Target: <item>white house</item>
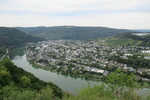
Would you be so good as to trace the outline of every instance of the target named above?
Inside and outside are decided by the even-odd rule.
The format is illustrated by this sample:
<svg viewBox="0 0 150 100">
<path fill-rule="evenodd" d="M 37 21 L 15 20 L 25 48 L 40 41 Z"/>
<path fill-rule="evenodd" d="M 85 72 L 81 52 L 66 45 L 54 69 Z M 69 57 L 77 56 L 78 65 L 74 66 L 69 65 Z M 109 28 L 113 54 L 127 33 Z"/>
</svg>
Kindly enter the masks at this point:
<svg viewBox="0 0 150 100">
<path fill-rule="evenodd" d="M 144 50 L 146 51 L 141 51 L 141 53 L 146 53 L 150 54 L 150 50 Z"/>
</svg>

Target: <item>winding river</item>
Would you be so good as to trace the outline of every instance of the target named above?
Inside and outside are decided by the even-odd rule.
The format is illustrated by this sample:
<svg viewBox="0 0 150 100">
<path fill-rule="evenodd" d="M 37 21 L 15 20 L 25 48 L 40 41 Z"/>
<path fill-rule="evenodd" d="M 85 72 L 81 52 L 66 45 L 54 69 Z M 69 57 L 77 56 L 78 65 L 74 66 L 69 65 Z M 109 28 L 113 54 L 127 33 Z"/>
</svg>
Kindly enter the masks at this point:
<svg viewBox="0 0 150 100">
<path fill-rule="evenodd" d="M 78 90 L 84 87 L 86 87 L 90 84 L 91 86 L 100 84 L 100 82 L 88 81 L 80 78 L 74 79 L 76 78 L 72 78 L 69 76 L 66 77 L 62 75 L 49 71 L 44 70 L 42 69 L 38 69 L 31 66 L 33 65 L 29 64 L 29 63 L 26 59 L 26 55 L 22 55 L 24 56 L 16 56 L 12 61 L 16 66 L 17 64 L 17 66 L 22 68 L 28 72 L 32 73 L 34 75 L 39 78 L 39 79 L 47 82 L 51 82 L 55 84 L 61 88 L 62 90 L 70 92 L 74 94 L 76 94 Z"/>
<path fill-rule="evenodd" d="M 100 82 L 88 81 L 83 79 L 83 80 L 80 78 L 75 79 L 70 77 L 70 76 L 65 77 L 65 76 L 49 71 L 44 70 L 42 69 L 38 69 L 31 66 L 33 65 L 29 64 L 30 63 L 26 60 L 26 56 L 25 54 L 22 56 L 16 56 L 12 61 L 14 64 L 21 68 L 22 68 L 28 72 L 32 73 L 34 75 L 39 78 L 39 79 L 47 82 L 51 82 L 55 84 L 61 88 L 62 90 L 67 91 L 71 93 L 76 94 L 78 91 L 79 90 L 84 87 L 87 87 L 90 83 L 90 87 L 91 86 L 97 85 L 102 83 Z M 150 89 L 144 88 L 145 89 L 140 89 L 138 92 L 138 94 L 143 95 L 141 96 L 146 97 L 149 93 L 150 95 Z"/>
</svg>

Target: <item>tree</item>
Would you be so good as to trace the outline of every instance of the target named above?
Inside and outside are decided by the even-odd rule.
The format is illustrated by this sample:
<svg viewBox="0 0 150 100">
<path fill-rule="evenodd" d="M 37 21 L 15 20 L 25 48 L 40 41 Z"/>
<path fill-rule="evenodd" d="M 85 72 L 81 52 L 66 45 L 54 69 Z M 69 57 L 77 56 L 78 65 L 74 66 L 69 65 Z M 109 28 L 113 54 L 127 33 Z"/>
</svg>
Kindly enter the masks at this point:
<svg viewBox="0 0 150 100">
<path fill-rule="evenodd" d="M 36 100 L 52 100 L 53 97 L 53 100 L 55 100 L 55 99 L 52 89 L 48 86 L 45 88 L 43 88 L 37 96 Z"/>
<path fill-rule="evenodd" d="M 27 76 L 22 76 L 20 79 L 21 86 L 26 87 L 30 87 L 31 83 L 30 77 L 29 79 Z"/>
<path fill-rule="evenodd" d="M 11 78 L 10 74 L 6 69 L 4 66 L 0 65 L 0 87 L 3 86 L 8 85 L 10 82 L 10 78 Z"/>
<path fill-rule="evenodd" d="M 137 94 L 136 92 L 139 87 L 140 89 L 140 85 L 136 80 L 135 76 L 132 74 L 126 74 L 120 71 L 121 70 L 116 70 L 116 71 L 111 73 L 107 76 L 106 77 L 106 82 L 107 82 L 109 87 L 114 91 L 114 95 L 115 93 L 120 99 L 125 98 L 125 100 L 139 100 L 140 98 Z"/>
<path fill-rule="evenodd" d="M 122 87 L 126 87 L 124 86 L 134 88 L 139 88 L 140 86 L 136 81 L 136 79 L 134 75 L 135 74 L 126 74 L 120 71 L 121 70 L 115 70 L 117 71 L 110 73 L 106 78 L 106 82 L 108 83 L 112 83 L 110 84 L 116 85 Z"/>
</svg>

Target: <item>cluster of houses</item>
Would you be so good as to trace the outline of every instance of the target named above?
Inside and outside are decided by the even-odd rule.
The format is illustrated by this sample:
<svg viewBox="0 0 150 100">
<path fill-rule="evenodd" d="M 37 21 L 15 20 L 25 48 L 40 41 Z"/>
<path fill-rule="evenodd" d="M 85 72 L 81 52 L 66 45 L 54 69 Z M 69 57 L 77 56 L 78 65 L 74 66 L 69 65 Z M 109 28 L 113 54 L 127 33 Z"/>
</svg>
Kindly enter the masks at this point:
<svg viewBox="0 0 150 100">
<path fill-rule="evenodd" d="M 104 75 L 108 75 L 111 72 L 110 69 L 115 68 L 120 68 L 124 70 L 141 73 L 145 72 L 150 74 L 150 70 L 149 69 L 145 70 L 138 70 L 126 65 L 126 64 L 115 62 L 117 61 L 111 61 L 107 59 L 110 56 L 118 56 L 120 53 L 124 55 L 120 56 L 120 57 L 124 59 L 128 59 L 129 56 L 133 56 L 133 53 L 150 53 L 150 47 L 137 47 L 123 46 L 119 46 L 113 47 L 105 45 L 99 45 L 98 42 L 94 41 L 86 41 L 66 40 L 49 40 L 51 41 L 46 41 L 40 42 L 34 45 L 29 46 L 27 52 L 27 59 L 29 62 L 33 62 L 41 66 L 47 67 L 56 66 L 55 68 L 57 69 L 61 68 L 61 70 L 68 70 L 66 69 L 72 70 L 76 69 L 81 71 L 82 70 L 98 74 L 99 73 Z M 149 59 L 149 56 L 145 56 L 145 59 Z M 69 66 L 71 64 L 75 67 L 69 67 Z M 150 81 L 150 79 L 147 80 Z M 109 72 L 108 70 L 109 68 Z"/>
</svg>

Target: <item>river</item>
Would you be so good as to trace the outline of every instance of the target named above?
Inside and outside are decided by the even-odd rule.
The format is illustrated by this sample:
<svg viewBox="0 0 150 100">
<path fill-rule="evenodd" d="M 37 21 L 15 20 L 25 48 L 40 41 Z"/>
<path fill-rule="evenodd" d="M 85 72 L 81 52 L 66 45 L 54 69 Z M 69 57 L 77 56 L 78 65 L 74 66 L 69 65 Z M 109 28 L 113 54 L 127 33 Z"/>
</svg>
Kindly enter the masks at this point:
<svg viewBox="0 0 150 100">
<path fill-rule="evenodd" d="M 90 86 L 94 86 L 95 85 L 101 84 L 101 82 L 88 81 L 83 79 L 83 80 L 80 78 L 75 79 L 69 76 L 66 77 L 62 75 L 49 71 L 44 70 L 42 69 L 38 69 L 31 66 L 33 65 L 29 64 L 29 63 L 26 59 L 26 55 L 22 55 L 24 56 L 16 56 L 12 61 L 13 63 L 19 67 L 24 69 L 26 71 L 31 73 L 37 77 L 41 80 L 48 82 L 51 82 L 55 84 L 61 88 L 62 90 L 75 94 L 77 94 L 78 90 L 79 90 L 84 87 L 87 87 L 90 83 Z M 138 94 L 143 95 L 141 96 L 146 97 L 149 93 L 150 95 L 150 89 L 144 88 L 145 89 L 140 89 L 138 92 Z"/>
<path fill-rule="evenodd" d="M 38 69 L 31 66 L 33 65 L 29 64 L 29 63 L 26 59 L 26 55 L 22 55 L 24 56 L 16 56 L 12 61 L 13 63 L 19 67 L 24 69 L 26 71 L 31 73 L 37 77 L 41 80 L 48 82 L 51 82 L 55 84 L 61 88 L 62 90 L 67 91 L 71 93 L 76 94 L 78 90 L 79 90 L 84 87 L 87 87 L 89 83 L 91 86 L 100 84 L 101 82 L 88 81 L 80 78 L 74 79 L 76 78 L 72 78 L 69 76 L 66 77 L 62 75 L 49 71 L 44 70 L 42 69 Z"/>
</svg>

